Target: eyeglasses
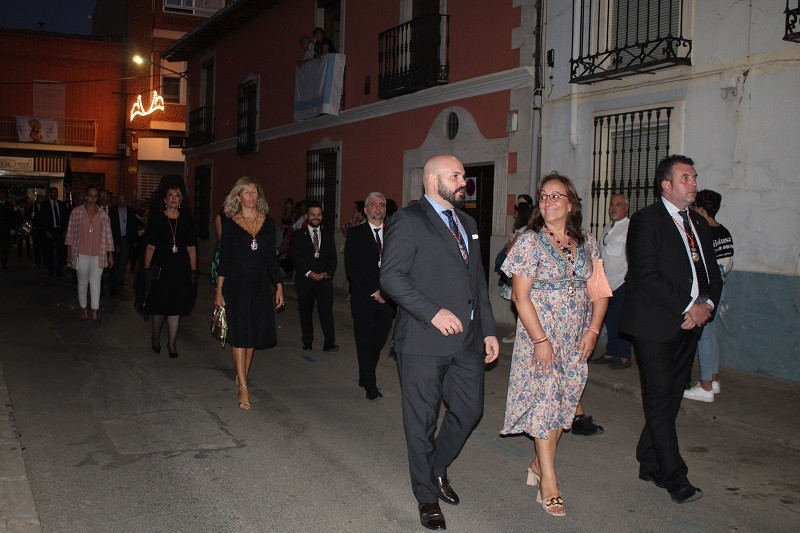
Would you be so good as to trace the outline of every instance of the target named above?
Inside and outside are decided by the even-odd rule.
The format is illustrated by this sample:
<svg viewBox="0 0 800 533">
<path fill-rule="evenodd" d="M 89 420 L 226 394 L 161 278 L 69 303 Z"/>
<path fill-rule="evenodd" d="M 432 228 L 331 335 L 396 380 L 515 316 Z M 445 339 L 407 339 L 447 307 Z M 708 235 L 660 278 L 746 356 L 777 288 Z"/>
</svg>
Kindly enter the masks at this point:
<svg viewBox="0 0 800 533">
<path fill-rule="evenodd" d="M 559 193 L 545 194 L 547 193 L 542 193 L 538 195 L 538 199 L 540 203 L 545 203 L 549 197 L 553 202 L 558 202 L 563 198 L 567 198 L 567 196 L 563 194 Z"/>
</svg>

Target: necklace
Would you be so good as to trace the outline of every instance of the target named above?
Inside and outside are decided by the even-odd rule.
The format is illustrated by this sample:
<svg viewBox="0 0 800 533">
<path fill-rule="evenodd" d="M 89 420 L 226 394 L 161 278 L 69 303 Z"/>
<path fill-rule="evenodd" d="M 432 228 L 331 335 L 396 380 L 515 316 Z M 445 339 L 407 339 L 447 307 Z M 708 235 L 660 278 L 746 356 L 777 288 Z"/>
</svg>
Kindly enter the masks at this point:
<svg viewBox="0 0 800 533">
<path fill-rule="evenodd" d="M 173 244 L 171 249 L 173 253 L 178 253 L 178 248 L 176 243 L 177 225 L 178 220 L 174 218 L 174 225 L 172 224 L 173 220 L 167 216 L 169 226 L 171 231 Z"/>
<path fill-rule="evenodd" d="M 564 246 L 549 227 L 546 223 L 545 226 L 552 240 L 554 240 L 558 249 L 568 266 L 568 273 L 571 268 L 573 278 L 576 278 L 576 270 L 577 248 L 573 256 L 571 237 L 569 231 L 566 232 L 567 238 L 567 245 Z M 568 284 L 567 291 L 570 296 L 574 295 L 575 291 L 575 287 L 574 280 L 570 280 Z"/>
<path fill-rule="evenodd" d="M 258 248 L 258 244 L 256 238 L 257 233 L 255 229 L 259 216 L 257 212 L 256 216 L 252 219 L 250 219 L 244 216 L 242 212 L 242 218 L 249 224 L 250 228 L 249 232 L 252 237 L 252 241 L 250 245 L 251 250 L 256 251 Z"/>
<path fill-rule="evenodd" d="M 93 233 L 94 229 L 93 225 L 93 221 L 94 217 L 92 216 L 87 208 L 86 210 L 88 218 L 89 218 L 89 225 L 90 223 L 89 233 Z M 95 215 L 96 217 L 96 212 Z"/>
</svg>

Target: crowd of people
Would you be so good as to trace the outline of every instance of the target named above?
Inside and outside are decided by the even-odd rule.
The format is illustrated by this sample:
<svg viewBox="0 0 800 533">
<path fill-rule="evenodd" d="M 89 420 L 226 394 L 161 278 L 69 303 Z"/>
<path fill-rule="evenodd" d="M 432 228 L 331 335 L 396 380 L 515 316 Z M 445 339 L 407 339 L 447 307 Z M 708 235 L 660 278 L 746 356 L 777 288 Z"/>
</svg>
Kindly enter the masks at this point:
<svg viewBox="0 0 800 533">
<path fill-rule="evenodd" d="M 609 196 L 609 217 L 599 242 L 583 228 L 582 202 L 571 179 L 553 172 L 541 179 L 534 196 L 518 196 L 513 231 L 499 262 L 502 294 L 512 301 L 517 319 L 514 333 L 506 338 L 513 347 L 502 435 L 527 434 L 534 443 L 527 479 L 548 516 L 565 516 L 566 505 L 557 471 L 557 446 L 565 431 L 586 435 L 603 433 L 580 405 L 591 358 L 604 325 L 608 336 L 604 354 L 592 361 L 620 370 L 631 367 L 635 352 L 641 375 L 645 424 L 636 451 L 640 478 L 668 491 L 673 501 L 683 503 L 699 499 L 703 492 L 688 481 L 688 468 L 679 453 L 675 422 L 682 397 L 710 402 L 719 391 L 719 353 L 713 322 L 722 291 L 722 278 L 732 267 L 733 243 L 729 232 L 715 220 L 722 198 L 715 191 L 697 191 L 697 175 L 691 158 L 676 154 L 662 159 L 655 172 L 661 199 L 630 216 L 628 200 L 621 192 Z M 402 407 L 411 482 L 422 526 L 441 531 L 447 526 L 439 501 L 456 506 L 461 501 L 448 477 L 448 470 L 483 414 L 484 371 L 499 355 L 499 342 L 483 269 L 476 221 L 463 211 L 466 195 L 465 169 L 456 156 L 441 155 L 430 158 L 423 168 L 424 195 L 400 211 L 382 192 L 370 192 L 340 229 L 346 238 L 343 248 L 336 250 L 334 228 L 323 227 L 323 206 L 318 202 L 285 200 L 279 226 L 272 219 L 262 186 L 254 178 L 240 177 L 226 196 L 215 224 L 219 243 L 211 266 L 215 305 L 226 309 L 239 408 L 251 409 L 248 377 L 255 351 L 278 345 L 275 314 L 285 307 L 285 285 L 295 286 L 302 350 L 314 350 L 313 307 L 317 307 L 324 352 L 338 352 L 333 311 L 333 278 L 342 252 L 349 289 L 359 380 L 368 401 L 383 397 L 375 376 L 380 354 L 392 329 L 402 390 Z M 141 219 L 120 194 L 116 208 L 109 208 L 109 193 L 89 185 L 77 205 L 68 208 L 55 190 L 20 211 L 0 192 L 0 223 L 31 224 L 34 254 L 57 276 L 65 263 L 76 270 L 81 319 L 98 322 L 102 270 L 114 269 L 113 283 L 124 283 L 128 262 L 136 253 Z M 160 354 L 162 326 L 167 321 L 169 357 L 178 357 L 177 338 L 181 317 L 190 314 L 198 287 L 197 237 L 181 177 L 164 177 L 147 210 L 136 282 L 136 308 L 152 318 L 151 349 Z M 701 381 L 686 389 L 696 351 L 700 357 Z"/>
</svg>

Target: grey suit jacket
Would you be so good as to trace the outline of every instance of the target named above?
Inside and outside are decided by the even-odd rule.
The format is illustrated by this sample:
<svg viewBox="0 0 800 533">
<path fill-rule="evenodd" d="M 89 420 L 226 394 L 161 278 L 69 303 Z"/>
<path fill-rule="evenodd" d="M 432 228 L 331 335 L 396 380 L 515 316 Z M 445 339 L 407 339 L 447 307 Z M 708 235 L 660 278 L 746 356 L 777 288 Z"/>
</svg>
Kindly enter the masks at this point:
<svg viewBox="0 0 800 533">
<path fill-rule="evenodd" d="M 381 289 L 388 294 L 399 307 L 394 330 L 394 345 L 397 352 L 416 355 L 447 356 L 455 353 L 463 346 L 465 332 L 444 337 L 430 322 L 443 307 L 458 316 L 466 331 L 474 309 L 475 347 L 479 354 L 484 352 L 484 337 L 496 335 L 495 324 L 489 300 L 486 278 L 482 265 L 476 224 L 473 218 L 461 211 L 455 210 L 465 230 L 464 238 L 469 240 L 470 267 L 466 267 L 457 242 L 431 204 L 423 196 L 418 203 L 396 212 L 386 227 L 380 281 Z"/>
</svg>

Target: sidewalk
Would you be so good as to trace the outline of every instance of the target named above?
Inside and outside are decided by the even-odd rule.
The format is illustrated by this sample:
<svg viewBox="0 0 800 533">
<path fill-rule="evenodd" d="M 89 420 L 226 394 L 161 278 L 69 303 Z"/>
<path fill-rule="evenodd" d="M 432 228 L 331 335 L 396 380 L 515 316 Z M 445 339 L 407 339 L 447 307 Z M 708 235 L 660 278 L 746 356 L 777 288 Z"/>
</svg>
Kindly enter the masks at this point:
<svg viewBox="0 0 800 533">
<path fill-rule="evenodd" d="M 683 413 L 700 421 L 739 431 L 745 436 L 754 435 L 772 440 L 777 445 L 800 451 L 800 419 L 794 415 L 794 406 L 800 404 L 800 385 L 723 369 L 721 373 L 722 391 L 711 404 L 686 400 L 682 403 Z M 0 532 L 40 532 L 41 528 L 35 502 L 27 475 L 19 435 L 15 427 L 13 405 L 9 397 L 4 374 L 0 366 L 0 399 L 6 407 L 4 416 L 0 417 L 0 442 L 4 450 L 0 455 Z M 603 387 L 630 397 L 638 403 L 641 397 L 637 367 L 621 370 L 612 370 L 606 365 L 591 364 L 589 368 L 589 385 Z M 26 264 L 17 264 L 12 259 L 11 268 L 0 273 L 0 293 L 9 298 L 21 297 L 25 289 L 25 282 L 35 276 L 47 276 L 41 270 L 34 275 Z M 351 323 L 349 303 L 343 290 L 337 290 L 333 299 L 337 325 Z M 202 278 L 194 318 L 205 323 L 207 319 L 201 310 L 211 309 L 213 292 L 207 289 L 207 278 Z M 603 405 L 586 405 L 587 412 L 602 424 L 605 414 Z M 508 361 L 513 348 L 513 344 L 501 344 L 501 357 Z M 345 350 L 354 351 L 352 339 L 342 338 L 339 343 Z M 502 337 L 512 329 L 510 323 L 499 327 L 498 336 Z M 285 292 L 288 299 L 295 299 L 295 290 L 289 285 Z M 4 326 L 0 322 L 0 330 L 9 336 L 9 321 Z M 496 395 L 505 397 L 505 390 L 495 390 Z M 67 277 L 64 282 L 72 290 Z"/>
</svg>

